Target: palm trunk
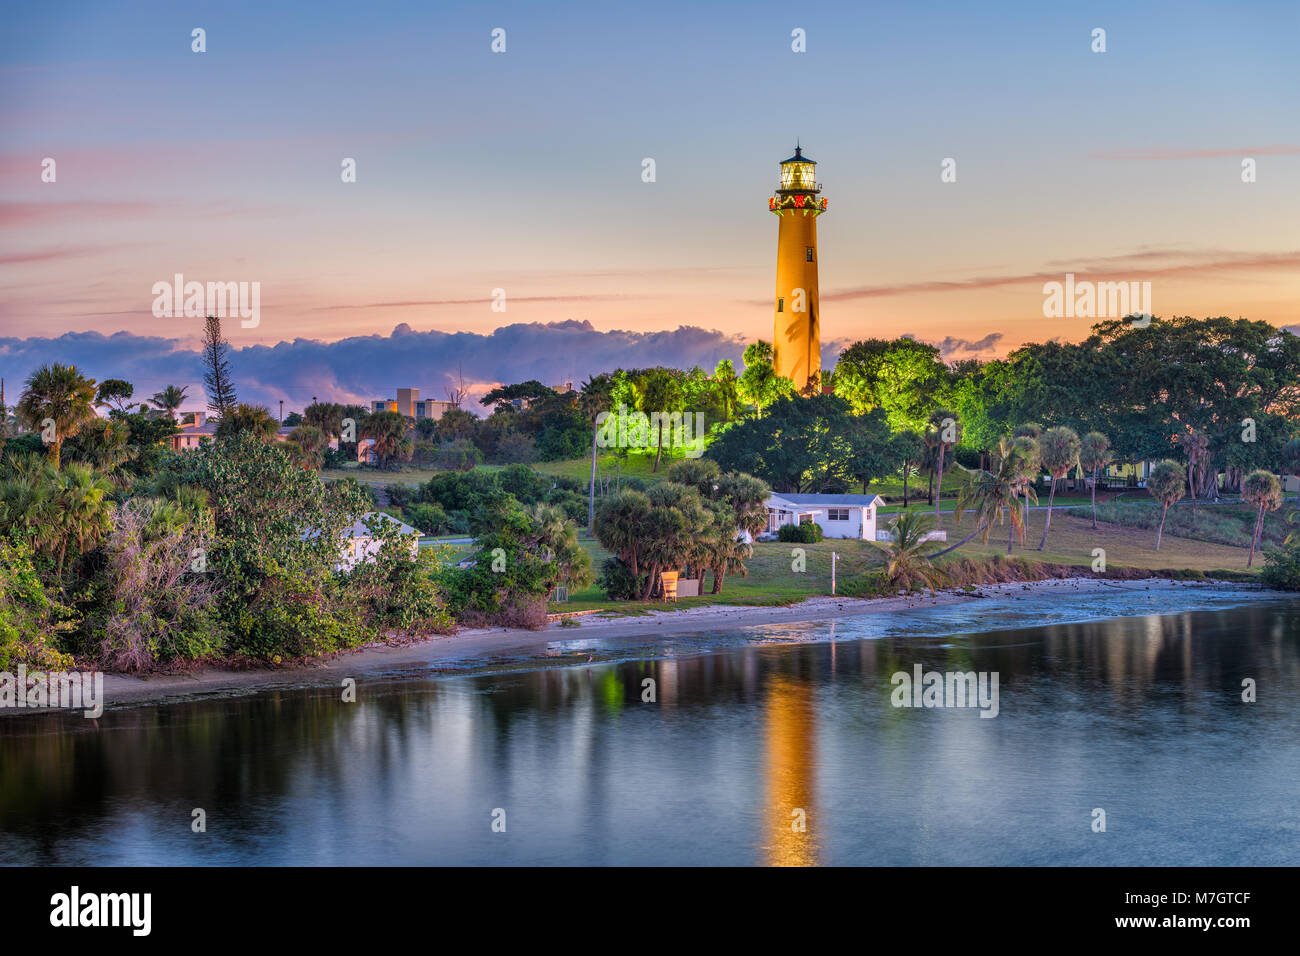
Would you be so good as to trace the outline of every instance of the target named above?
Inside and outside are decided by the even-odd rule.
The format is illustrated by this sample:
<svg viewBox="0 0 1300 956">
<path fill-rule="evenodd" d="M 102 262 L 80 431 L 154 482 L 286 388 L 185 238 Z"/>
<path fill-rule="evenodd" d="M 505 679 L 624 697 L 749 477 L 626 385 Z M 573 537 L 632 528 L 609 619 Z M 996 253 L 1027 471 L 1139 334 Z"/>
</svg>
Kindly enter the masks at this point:
<svg viewBox="0 0 1300 956">
<path fill-rule="evenodd" d="M 1014 537 L 1014 522 L 1009 520 L 1008 548 L 1007 553 L 1008 555 L 1012 554 Z"/>
<path fill-rule="evenodd" d="M 720 594 L 722 591 L 723 581 L 725 577 L 725 569 L 721 567 L 715 567 L 713 570 L 713 583 L 712 594 Z"/>
<path fill-rule="evenodd" d="M 648 581 L 644 592 L 643 592 L 641 600 L 645 601 L 650 599 L 654 589 L 658 572 L 658 564 L 651 564 Z"/>
<path fill-rule="evenodd" d="M 928 561 L 951 552 L 973 539 L 977 535 L 987 526 L 981 526 L 963 539 L 955 544 L 935 553 L 925 556 Z"/>
<path fill-rule="evenodd" d="M 908 481 L 909 463 L 904 462 L 903 483 L 904 509 L 906 510 L 908 503 Z"/>
<path fill-rule="evenodd" d="M 1188 474 L 1188 480 L 1189 490 L 1193 511 L 1193 524 L 1196 525 L 1198 512 L 1197 511 L 1197 499 L 1195 477 L 1196 468 L 1189 463 Z"/>
<path fill-rule="evenodd" d="M 1038 549 L 1040 551 L 1044 550 L 1050 526 L 1055 489 L 1057 484 L 1058 479 L 1053 475 L 1050 487 L 1049 494 L 1049 503 L 1048 510 L 1045 521 L 1044 530 Z"/>
<path fill-rule="evenodd" d="M 929 471 L 927 501 L 928 504 L 934 504 L 935 499 L 934 494 L 934 470 L 932 467 Z"/>
<path fill-rule="evenodd" d="M 593 429 L 589 491 L 588 527 L 589 535 L 594 535 L 594 506 L 597 453 L 597 442 L 598 426 L 593 423 Z"/>
<path fill-rule="evenodd" d="M 1167 502 L 1162 505 L 1162 515 L 1158 530 L 1156 542 L 1155 546 L 1155 550 L 1160 550 L 1161 540 L 1163 531 L 1163 527 L 1168 508 L 1168 504 Z"/>
<path fill-rule="evenodd" d="M 935 506 L 935 522 L 937 527 L 941 524 L 940 511 L 940 501 L 942 493 L 942 481 L 944 460 L 945 446 L 941 443 L 938 461 L 938 478 L 936 483 Z"/>
<path fill-rule="evenodd" d="M 1253 529 L 1250 550 L 1248 557 L 1247 567 L 1250 568 L 1253 563 L 1253 556 L 1257 548 L 1262 529 L 1262 523 L 1264 510 L 1262 504 L 1257 511 L 1257 518 Z"/>
<path fill-rule="evenodd" d="M 1092 526 L 1095 531 L 1097 529 L 1096 504 L 1096 488 L 1099 478 L 1098 473 L 1099 469 L 1094 468 L 1091 496 L 1092 502 Z"/>
<path fill-rule="evenodd" d="M 656 473 L 659 465 L 662 452 L 663 428 L 662 423 L 658 429 L 656 447 L 656 455 L 652 471 L 652 473 Z"/>
</svg>

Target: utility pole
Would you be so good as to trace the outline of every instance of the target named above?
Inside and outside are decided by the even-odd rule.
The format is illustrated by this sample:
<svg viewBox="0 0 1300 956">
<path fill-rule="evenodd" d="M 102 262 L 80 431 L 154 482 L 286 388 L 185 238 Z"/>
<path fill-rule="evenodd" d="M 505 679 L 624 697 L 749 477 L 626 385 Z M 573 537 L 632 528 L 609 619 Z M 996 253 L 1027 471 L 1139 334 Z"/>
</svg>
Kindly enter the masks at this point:
<svg viewBox="0 0 1300 956">
<path fill-rule="evenodd" d="M 836 564 L 838 556 L 836 552 L 832 551 L 832 596 L 836 595 Z"/>
<path fill-rule="evenodd" d="M 279 400 L 279 421 L 282 427 L 284 418 L 283 412 L 283 408 L 284 400 Z"/>
</svg>

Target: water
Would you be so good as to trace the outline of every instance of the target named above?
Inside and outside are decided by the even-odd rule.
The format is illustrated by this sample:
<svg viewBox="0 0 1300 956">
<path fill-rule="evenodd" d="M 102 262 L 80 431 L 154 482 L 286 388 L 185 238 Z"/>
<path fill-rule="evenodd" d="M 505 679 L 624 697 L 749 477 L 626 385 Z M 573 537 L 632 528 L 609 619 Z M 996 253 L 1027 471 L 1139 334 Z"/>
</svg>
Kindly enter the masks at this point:
<svg viewBox="0 0 1300 956">
<path fill-rule="evenodd" d="M 1300 682 L 1300 602 L 1258 602 L 1233 608 L 1228 597 L 1205 597 L 1203 610 L 1088 621 L 1100 611 L 1137 613 L 1151 597 L 1138 592 L 1099 608 L 1096 597 L 1008 606 L 988 602 L 822 624 L 763 628 L 659 641 L 620 661 L 613 642 L 584 640 L 563 647 L 595 663 L 527 671 L 497 663 L 497 673 L 360 681 L 358 703 L 342 704 L 337 687 L 280 689 L 241 696 L 108 710 L 98 722 L 56 713 L 0 720 L 0 863 L 11 864 L 1135 864 L 1297 865 L 1300 861 L 1300 732 L 1293 705 Z M 889 675 L 918 663 L 927 669 L 999 672 L 1000 714 L 987 720 L 975 709 L 894 709 Z M 642 680 L 656 680 L 658 703 L 642 703 Z M 1243 677 L 1256 681 L 1258 702 L 1241 702 Z M 206 811 L 206 833 L 191 832 L 193 809 Z M 1094 807 L 1106 812 L 1106 833 L 1092 832 Z M 506 832 L 492 832 L 493 811 L 504 810 Z M 802 810 L 806 832 L 791 827 Z"/>
</svg>

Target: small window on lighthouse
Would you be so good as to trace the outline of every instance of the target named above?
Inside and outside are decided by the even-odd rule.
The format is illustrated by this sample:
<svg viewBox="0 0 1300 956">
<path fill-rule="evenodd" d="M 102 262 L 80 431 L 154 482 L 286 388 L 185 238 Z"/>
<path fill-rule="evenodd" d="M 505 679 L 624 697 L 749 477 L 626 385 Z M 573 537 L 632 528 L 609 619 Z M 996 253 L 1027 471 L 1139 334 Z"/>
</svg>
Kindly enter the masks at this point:
<svg viewBox="0 0 1300 956">
<path fill-rule="evenodd" d="M 814 252 L 813 247 L 806 247 L 806 262 L 814 262 Z"/>
<path fill-rule="evenodd" d="M 778 312 L 783 312 L 784 299 L 783 298 L 778 298 Z"/>
</svg>

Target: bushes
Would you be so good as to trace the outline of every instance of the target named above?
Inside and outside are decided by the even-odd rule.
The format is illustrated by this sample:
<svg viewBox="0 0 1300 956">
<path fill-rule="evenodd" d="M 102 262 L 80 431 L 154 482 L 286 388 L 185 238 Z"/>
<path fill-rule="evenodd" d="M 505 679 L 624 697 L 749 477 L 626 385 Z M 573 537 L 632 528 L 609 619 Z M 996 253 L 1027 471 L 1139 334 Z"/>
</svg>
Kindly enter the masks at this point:
<svg viewBox="0 0 1300 956">
<path fill-rule="evenodd" d="M 0 670 L 11 670 L 21 663 L 35 669 L 65 669 L 71 666 L 72 658 L 57 648 L 58 633 L 71 625 L 72 611 L 50 599 L 33 564 L 31 552 L 24 546 L 0 541 Z"/>
<path fill-rule="evenodd" d="M 1270 550 L 1265 557 L 1265 564 L 1260 574 L 1261 581 L 1268 587 L 1280 590 L 1300 591 L 1300 541 L 1290 545 L 1283 549 Z"/>
<path fill-rule="evenodd" d="M 444 534 L 451 530 L 451 522 L 447 514 L 441 506 L 435 503 L 417 502 L 404 506 L 402 511 L 406 521 L 411 525 L 427 535 L 434 536 Z"/>
<path fill-rule="evenodd" d="M 823 540 L 824 535 L 820 526 L 814 522 L 802 522 L 804 523 L 782 525 L 778 530 L 778 540 L 782 542 L 801 543 L 817 543 Z"/>
<path fill-rule="evenodd" d="M 205 544 L 201 523 L 190 518 L 179 505 L 150 497 L 129 500 L 113 514 L 113 527 L 105 544 L 105 560 L 102 575 L 102 606 L 96 616 L 94 655 L 109 669 L 128 671 L 148 670 L 158 663 L 218 657 L 224 648 L 224 629 L 216 614 L 217 576 L 207 570 Z"/>
<path fill-rule="evenodd" d="M 611 556 L 602 563 L 597 579 L 597 584 L 610 600 L 636 600 L 644 592 L 648 576 L 648 571 L 634 576 L 629 566 L 616 556 Z"/>
</svg>

